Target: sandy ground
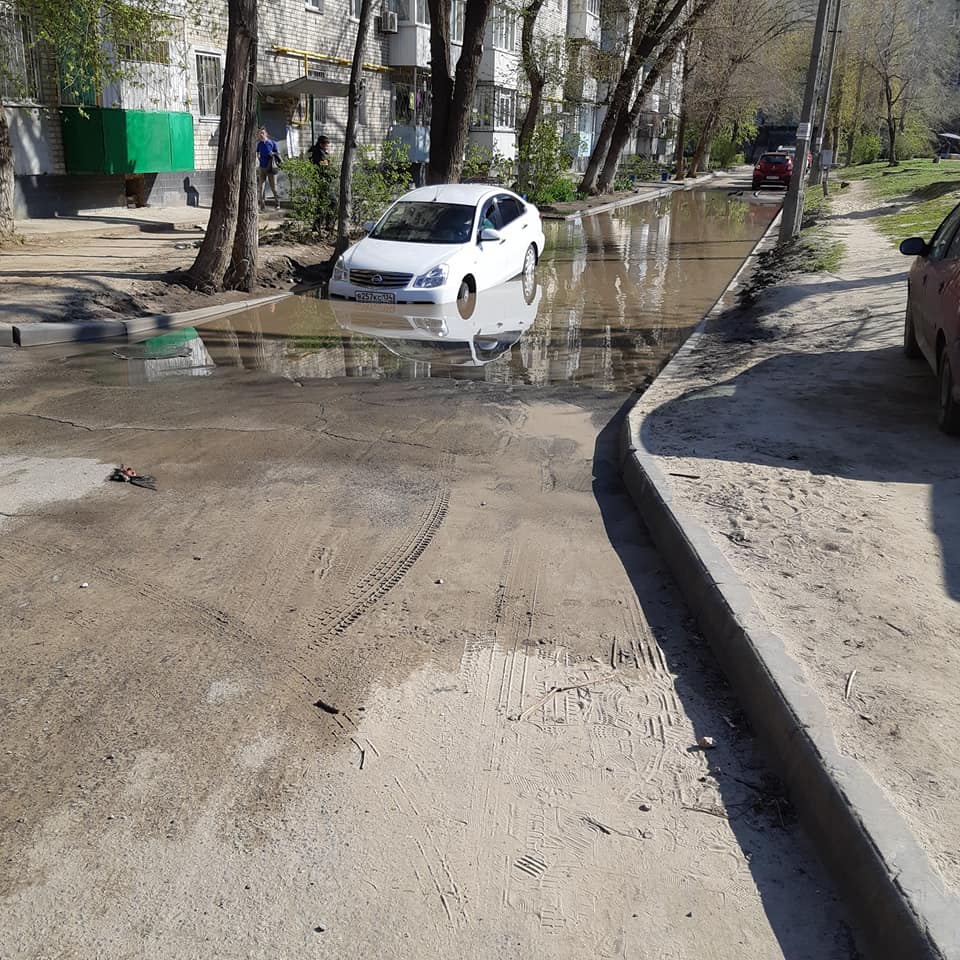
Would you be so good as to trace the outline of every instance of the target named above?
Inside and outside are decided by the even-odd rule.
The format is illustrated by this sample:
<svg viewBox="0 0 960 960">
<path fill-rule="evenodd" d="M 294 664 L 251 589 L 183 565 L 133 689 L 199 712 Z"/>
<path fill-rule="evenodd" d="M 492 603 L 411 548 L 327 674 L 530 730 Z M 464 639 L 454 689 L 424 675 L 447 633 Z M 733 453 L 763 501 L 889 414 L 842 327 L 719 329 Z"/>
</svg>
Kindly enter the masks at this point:
<svg viewBox="0 0 960 960">
<path fill-rule="evenodd" d="M 846 242 L 847 254 L 837 275 L 806 276 L 767 291 L 752 311 L 728 313 L 714 324 L 674 380 L 660 378 L 646 399 L 660 404 L 644 425 L 646 441 L 673 479 L 674 496 L 707 527 L 825 703 L 844 751 L 862 761 L 907 819 L 949 884 L 960 887 L 960 749 L 956 693 L 960 680 L 960 443 L 939 433 L 935 424 L 935 378 L 924 362 L 908 361 L 901 353 L 907 263 L 860 212 L 872 204 L 856 184 L 837 199 L 829 229 Z"/>
<path fill-rule="evenodd" d="M 138 388 L 105 386 L 82 364 L 8 351 L 0 357 L 0 574 L 0 958 L 18 958 L 529 958 L 773 958 L 839 960 L 855 956 L 845 918 L 776 786 L 757 759 L 740 715 L 621 488 L 615 456 L 622 396 L 570 388 L 547 390 L 458 381 L 306 381 L 299 383 L 229 368 Z M 158 493 L 103 481 L 121 460 L 158 477 Z"/>
<path fill-rule="evenodd" d="M 145 221 L 138 231 L 132 214 L 123 235 L 124 223 L 114 224 L 105 220 L 99 233 L 94 223 L 78 234 L 70 222 L 62 234 L 37 237 L 22 245 L 0 249 L 0 324 L 125 317 L 158 312 L 175 312 L 247 298 L 248 294 L 233 292 L 205 296 L 162 279 L 169 271 L 187 269 L 194 261 L 204 224 L 185 221 L 174 230 L 155 231 L 159 226 Z M 311 266 L 328 260 L 330 252 L 328 247 L 286 243 L 265 243 L 260 248 L 260 288 L 256 292 L 265 293 L 294 288 L 309 276 Z M 263 220 L 265 227 L 280 221 L 272 210 Z M 53 231 L 58 221 L 41 221 Z"/>
</svg>

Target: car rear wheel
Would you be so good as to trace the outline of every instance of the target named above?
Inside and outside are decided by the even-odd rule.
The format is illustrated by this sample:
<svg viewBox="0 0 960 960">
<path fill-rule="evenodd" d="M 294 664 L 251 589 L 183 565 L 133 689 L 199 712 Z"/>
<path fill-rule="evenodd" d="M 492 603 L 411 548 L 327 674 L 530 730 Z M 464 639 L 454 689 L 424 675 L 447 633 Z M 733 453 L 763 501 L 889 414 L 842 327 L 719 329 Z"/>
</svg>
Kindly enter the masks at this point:
<svg viewBox="0 0 960 960">
<path fill-rule="evenodd" d="M 918 358 L 922 356 L 918 343 L 916 339 L 912 304 L 908 295 L 907 305 L 905 315 L 904 329 L 903 352 L 909 358 Z"/>
<path fill-rule="evenodd" d="M 470 319 L 475 310 L 477 295 L 466 278 L 463 279 L 459 288 L 457 298 L 457 307 L 459 315 L 464 319 Z"/>
<path fill-rule="evenodd" d="M 955 385 L 953 371 L 945 349 L 941 354 L 939 376 L 939 415 L 938 420 L 940 428 L 943 432 L 953 435 L 960 434 L 960 406 L 954 398 Z"/>
</svg>

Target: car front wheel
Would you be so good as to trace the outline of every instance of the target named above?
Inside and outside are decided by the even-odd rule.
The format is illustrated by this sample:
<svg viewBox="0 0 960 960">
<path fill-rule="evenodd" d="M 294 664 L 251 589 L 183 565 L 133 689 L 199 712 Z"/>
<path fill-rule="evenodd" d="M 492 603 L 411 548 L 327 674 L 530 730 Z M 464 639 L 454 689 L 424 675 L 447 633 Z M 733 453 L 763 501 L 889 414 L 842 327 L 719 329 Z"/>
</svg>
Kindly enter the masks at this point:
<svg viewBox="0 0 960 960">
<path fill-rule="evenodd" d="M 918 358 L 922 355 L 916 337 L 912 303 L 908 295 L 907 305 L 905 315 L 904 329 L 903 352 L 909 358 Z"/>
<path fill-rule="evenodd" d="M 530 244 L 525 253 L 521 274 L 525 282 L 529 283 L 533 280 L 537 261 L 536 250 L 534 245 Z"/>
<path fill-rule="evenodd" d="M 950 361 L 945 348 L 940 358 L 939 383 L 939 415 L 938 420 L 940 428 L 943 432 L 953 435 L 960 434 L 960 406 L 955 399 L 954 394 L 956 386 Z"/>
</svg>

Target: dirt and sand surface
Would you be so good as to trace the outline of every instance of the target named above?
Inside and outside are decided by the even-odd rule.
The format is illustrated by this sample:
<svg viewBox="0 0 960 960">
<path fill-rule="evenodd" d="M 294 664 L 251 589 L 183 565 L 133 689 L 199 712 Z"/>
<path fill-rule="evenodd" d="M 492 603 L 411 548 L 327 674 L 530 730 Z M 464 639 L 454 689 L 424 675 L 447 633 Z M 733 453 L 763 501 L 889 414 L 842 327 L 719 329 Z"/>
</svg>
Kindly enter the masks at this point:
<svg viewBox="0 0 960 960">
<path fill-rule="evenodd" d="M 904 815 L 949 886 L 960 888 L 960 742 L 957 738 L 960 669 L 960 443 L 936 430 L 936 379 L 925 362 L 906 360 L 901 351 L 906 293 L 905 272 L 909 264 L 862 214 L 873 206 L 861 183 L 836 197 L 828 231 L 846 244 L 846 257 L 836 275 L 807 275 L 768 290 L 753 308 L 720 316 L 685 360 L 675 379 L 660 378 L 648 399 L 659 405 L 643 426 L 648 447 L 660 457 L 678 502 L 705 525 L 825 704 L 843 752 L 862 761 Z"/>
<path fill-rule="evenodd" d="M 119 384 L 64 353 L 5 352 L 0 363 L 0 511 L 0 542 L 0 864 L 0 957 L 463 957 L 772 958 L 845 960 L 856 955 L 844 916 L 727 689 L 621 487 L 615 452 L 626 392 L 455 379 L 292 379 L 252 366 L 219 364 L 213 374 Z M 104 481 L 120 461 L 158 477 L 158 492 Z M 583 333 L 608 344 L 609 329 Z"/>
<path fill-rule="evenodd" d="M 0 325 L 30 322 L 124 318 L 149 313 L 173 313 L 245 299 L 250 295 L 236 291 L 207 295 L 167 281 L 169 272 L 187 270 L 194 262 L 209 211 L 204 209 L 193 212 L 181 210 L 133 211 L 110 216 L 27 222 L 23 227 L 25 243 L 0 247 Z M 314 265 L 329 259 L 330 247 L 287 242 L 277 230 L 282 214 L 271 210 L 261 218 L 270 240 L 261 246 L 258 294 L 271 293 L 317 282 L 318 274 Z"/>
</svg>

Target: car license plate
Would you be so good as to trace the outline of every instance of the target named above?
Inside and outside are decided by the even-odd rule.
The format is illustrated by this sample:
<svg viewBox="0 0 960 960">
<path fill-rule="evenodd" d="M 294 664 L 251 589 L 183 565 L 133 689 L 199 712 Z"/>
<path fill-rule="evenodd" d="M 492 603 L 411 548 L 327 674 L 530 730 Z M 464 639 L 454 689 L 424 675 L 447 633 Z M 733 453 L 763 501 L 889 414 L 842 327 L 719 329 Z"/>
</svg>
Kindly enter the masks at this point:
<svg viewBox="0 0 960 960">
<path fill-rule="evenodd" d="M 766 180 L 774 181 L 778 181 L 782 178 L 776 175 L 768 175 L 767 177 L 766 175 Z"/>
<path fill-rule="evenodd" d="M 392 292 L 372 291 L 356 291 L 356 302 L 373 303 L 396 304 L 396 294 Z"/>
</svg>

